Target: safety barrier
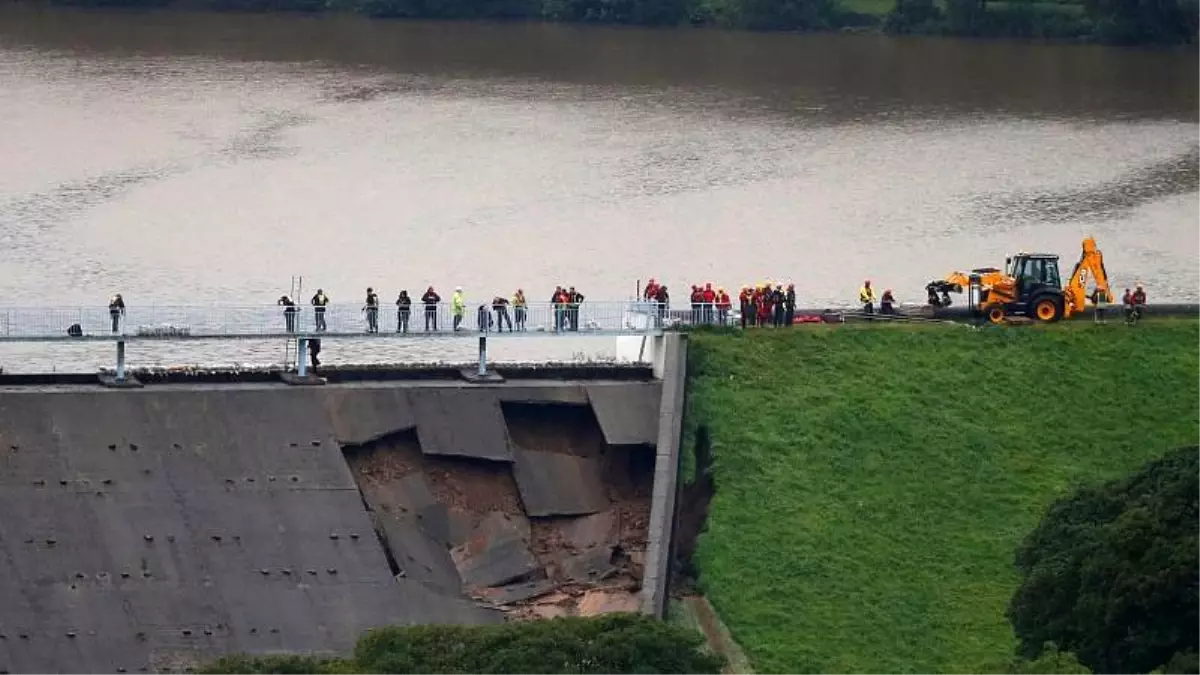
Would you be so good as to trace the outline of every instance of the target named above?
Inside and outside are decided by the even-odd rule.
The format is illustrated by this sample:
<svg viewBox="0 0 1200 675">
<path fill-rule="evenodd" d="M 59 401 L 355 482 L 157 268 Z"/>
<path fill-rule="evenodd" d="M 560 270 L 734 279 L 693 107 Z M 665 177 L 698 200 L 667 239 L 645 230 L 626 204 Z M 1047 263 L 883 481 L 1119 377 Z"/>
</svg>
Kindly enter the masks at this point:
<svg viewBox="0 0 1200 675">
<path fill-rule="evenodd" d="M 405 316 L 393 305 L 383 305 L 373 311 L 361 305 L 331 304 L 321 310 L 310 306 L 285 307 L 276 305 L 236 306 L 129 306 L 122 312 L 112 312 L 106 307 L 58 308 L 0 308 L 0 341 L 102 340 L 113 341 L 211 339 L 256 339 L 286 337 L 318 337 L 363 338 L 441 336 L 473 337 L 481 333 L 493 336 L 523 336 L 642 334 L 659 330 L 658 313 L 651 303 L 588 300 L 576 306 L 539 302 L 520 308 L 508 305 L 501 312 L 490 304 L 469 303 L 457 321 L 447 300 L 429 309 L 416 303 Z"/>
</svg>

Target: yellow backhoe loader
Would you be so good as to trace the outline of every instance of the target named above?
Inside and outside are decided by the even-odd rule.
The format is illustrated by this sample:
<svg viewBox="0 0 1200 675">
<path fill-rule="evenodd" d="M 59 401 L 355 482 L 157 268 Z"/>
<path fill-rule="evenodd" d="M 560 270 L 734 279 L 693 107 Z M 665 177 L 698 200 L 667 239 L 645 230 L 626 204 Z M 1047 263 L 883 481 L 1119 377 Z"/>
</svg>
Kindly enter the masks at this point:
<svg viewBox="0 0 1200 675">
<path fill-rule="evenodd" d="M 1005 269 L 979 268 L 967 273 L 955 271 L 943 279 L 931 281 L 926 287 L 929 304 L 935 307 L 948 307 L 951 303 L 950 292 L 960 293 L 967 289 L 972 308 L 982 312 L 992 323 L 1003 323 L 1008 316 L 1028 316 L 1043 322 L 1056 321 L 1084 311 L 1088 300 L 1111 303 L 1113 299 L 1102 255 L 1093 237 L 1083 239 L 1081 256 L 1065 285 L 1059 277 L 1058 254 L 1019 253 L 1006 259 Z M 1087 291 L 1089 280 L 1095 288 L 1090 297 Z"/>
</svg>

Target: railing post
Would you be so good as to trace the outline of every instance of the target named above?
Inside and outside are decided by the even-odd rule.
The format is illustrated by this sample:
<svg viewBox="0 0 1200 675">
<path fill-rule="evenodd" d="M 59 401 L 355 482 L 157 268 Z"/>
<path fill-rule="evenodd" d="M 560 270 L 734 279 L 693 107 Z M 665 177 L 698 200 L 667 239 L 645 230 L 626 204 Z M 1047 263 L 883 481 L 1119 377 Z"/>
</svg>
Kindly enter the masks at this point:
<svg viewBox="0 0 1200 675">
<path fill-rule="evenodd" d="M 302 337 L 297 339 L 298 348 L 297 349 L 297 359 L 296 363 L 297 369 L 297 375 L 302 378 L 306 377 L 307 371 L 306 351 L 308 342 L 307 338 Z"/>
<path fill-rule="evenodd" d="M 116 381 L 122 384 L 125 380 L 125 340 L 117 340 L 117 358 Z"/>
<path fill-rule="evenodd" d="M 486 377 L 487 373 L 486 364 L 486 344 L 487 340 L 486 336 L 479 336 L 479 347 L 478 374 L 479 377 Z"/>
</svg>

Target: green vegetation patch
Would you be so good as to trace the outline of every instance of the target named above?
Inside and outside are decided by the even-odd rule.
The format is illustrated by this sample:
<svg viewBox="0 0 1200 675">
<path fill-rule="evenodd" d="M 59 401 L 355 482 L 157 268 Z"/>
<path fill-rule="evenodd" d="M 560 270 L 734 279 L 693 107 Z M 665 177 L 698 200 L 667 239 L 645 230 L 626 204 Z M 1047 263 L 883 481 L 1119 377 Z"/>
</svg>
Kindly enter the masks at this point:
<svg viewBox="0 0 1200 675">
<path fill-rule="evenodd" d="M 276 655 L 261 657 L 240 655 L 223 658 L 197 671 L 203 673 L 694 673 L 718 673 L 725 661 L 703 648 L 703 637 L 695 631 L 639 614 L 614 614 L 590 618 L 569 618 L 475 626 L 398 626 L 371 630 L 359 639 L 352 658 L 326 658 L 302 655 Z"/>
<path fill-rule="evenodd" d="M 1062 324 L 1044 327 L 886 326 L 824 326 L 733 334 L 699 333 L 691 336 L 688 433 L 702 423 L 711 427 L 717 491 L 697 554 L 701 586 L 759 672 L 983 672 L 1009 669 L 1016 644 L 1004 610 L 1018 583 L 1013 553 L 1052 501 L 1079 485 L 1118 477 L 1175 448 L 1200 442 L 1199 323 L 1183 320 L 1124 325 Z"/>
</svg>

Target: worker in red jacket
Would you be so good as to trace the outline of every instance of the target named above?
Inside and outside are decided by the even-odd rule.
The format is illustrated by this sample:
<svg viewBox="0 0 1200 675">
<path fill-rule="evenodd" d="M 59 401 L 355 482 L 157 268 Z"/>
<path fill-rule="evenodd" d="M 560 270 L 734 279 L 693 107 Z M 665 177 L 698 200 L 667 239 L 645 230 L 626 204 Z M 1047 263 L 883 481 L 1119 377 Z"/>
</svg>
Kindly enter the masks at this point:
<svg viewBox="0 0 1200 675">
<path fill-rule="evenodd" d="M 714 310 L 717 297 L 711 283 L 706 283 L 701 295 L 702 303 L 702 316 L 704 324 L 712 324 L 714 317 Z"/>
<path fill-rule="evenodd" d="M 728 318 L 731 307 L 731 302 L 730 297 L 724 288 L 719 288 L 716 295 L 718 320 L 719 324 L 723 326 L 728 325 Z"/>
</svg>

